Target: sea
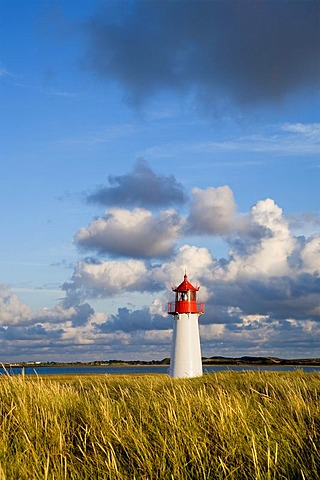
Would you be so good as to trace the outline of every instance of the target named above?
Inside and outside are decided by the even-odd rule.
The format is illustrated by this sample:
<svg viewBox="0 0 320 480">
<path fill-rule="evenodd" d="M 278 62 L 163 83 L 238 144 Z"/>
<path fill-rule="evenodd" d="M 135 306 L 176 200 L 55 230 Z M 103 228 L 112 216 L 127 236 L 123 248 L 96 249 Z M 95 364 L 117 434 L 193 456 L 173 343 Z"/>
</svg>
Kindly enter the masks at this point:
<svg viewBox="0 0 320 480">
<path fill-rule="evenodd" d="M 21 367 L 14 367 L 6 368 L 0 367 L 0 375 L 49 375 L 60 375 L 66 374 L 71 375 L 94 374 L 116 375 L 123 374 L 123 375 L 152 374 L 169 374 L 169 365 L 140 365 L 138 366 L 57 366 Z M 271 365 L 267 366 L 257 365 L 229 365 L 221 365 L 217 366 L 204 366 L 203 369 L 204 374 L 226 371 L 284 371 L 288 372 L 297 370 L 311 373 L 320 372 L 320 366 L 301 366 Z"/>
</svg>

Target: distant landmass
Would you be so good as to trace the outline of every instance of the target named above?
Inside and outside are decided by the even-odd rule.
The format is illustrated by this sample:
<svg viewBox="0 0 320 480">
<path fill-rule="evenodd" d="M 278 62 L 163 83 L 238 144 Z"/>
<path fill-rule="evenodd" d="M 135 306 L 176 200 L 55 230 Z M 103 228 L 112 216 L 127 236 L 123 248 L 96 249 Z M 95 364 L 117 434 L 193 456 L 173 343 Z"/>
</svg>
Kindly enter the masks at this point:
<svg viewBox="0 0 320 480">
<path fill-rule="evenodd" d="M 320 366 L 320 358 L 288 359 L 283 359 L 275 357 L 252 357 L 250 356 L 234 357 L 212 356 L 214 357 L 202 357 L 202 361 L 203 365 L 273 365 L 308 366 L 306 365 L 316 366 Z M 144 361 L 142 360 L 121 360 L 117 359 L 88 362 L 44 362 L 34 361 L 11 363 L 1 363 L 5 367 L 21 367 L 44 366 L 48 367 L 53 366 L 109 366 L 126 365 L 130 366 L 145 365 L 170 365 L 170 358 L 167 357 L 161 360 Z"/>
<path fill-rule="evenodd" d="M 229 357 L 216 356 L 208 358 L 203 357 L 203 365 L 219 365 L 223 364 L 230 365 L 287 365 L 320 365 L 320 358 L 294 359 L 283 359 L 275 357 L 253 357 L 249 356 L 237 357 Z"/>
</svg>

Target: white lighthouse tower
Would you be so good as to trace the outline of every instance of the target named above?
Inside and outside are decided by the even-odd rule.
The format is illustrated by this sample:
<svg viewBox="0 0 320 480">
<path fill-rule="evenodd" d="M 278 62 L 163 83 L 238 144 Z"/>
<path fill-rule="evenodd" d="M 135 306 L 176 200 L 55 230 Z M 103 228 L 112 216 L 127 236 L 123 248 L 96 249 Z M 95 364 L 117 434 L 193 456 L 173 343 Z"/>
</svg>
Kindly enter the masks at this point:
<svg viewBox="0 0 320 480">
<path fill-rule="evenodd" d="M 168 313 L 174 316 L 172 349 L 169 374 L 173 378 L 187 378 L 202 376 L 202 364 L 198 318 L 204 311 L 204 302 L 198 303 L 196 298 L 197 292 L 200 287 L 195 287 L 188 281 L 186 273 L 183 281 L 179 286 L 171 289 L 175 292 L 175 301 L 168 304 Z"/>
</svg>

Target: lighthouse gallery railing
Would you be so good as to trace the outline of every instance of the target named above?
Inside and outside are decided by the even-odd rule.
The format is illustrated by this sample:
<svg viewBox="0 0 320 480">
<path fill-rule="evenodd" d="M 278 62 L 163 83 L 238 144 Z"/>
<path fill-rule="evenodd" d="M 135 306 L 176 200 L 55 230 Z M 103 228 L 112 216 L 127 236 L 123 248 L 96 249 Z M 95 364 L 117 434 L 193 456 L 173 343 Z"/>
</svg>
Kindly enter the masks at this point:
<svg viewBox="0 0 320 480">
<path fill-rule="evenodd" d="M 177 301 L 175 302 L 168 302 L 168 307 L 167 311 L 169 314 L 182 313 L 196 313 L 203 314 L 204 312 L 204 302 L 182 301 Z"/>
</svg>

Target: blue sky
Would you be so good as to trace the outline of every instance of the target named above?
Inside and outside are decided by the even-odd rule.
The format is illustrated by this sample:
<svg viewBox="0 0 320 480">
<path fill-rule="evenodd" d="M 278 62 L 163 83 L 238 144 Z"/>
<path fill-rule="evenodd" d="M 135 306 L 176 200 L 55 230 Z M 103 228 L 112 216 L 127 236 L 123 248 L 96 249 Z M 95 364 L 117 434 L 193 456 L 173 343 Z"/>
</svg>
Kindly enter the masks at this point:
<svg viewBox="0 0 320 480">
<path fill-rule="evenodd" d="M 172 318 L 166 315 L 166 302 L 172 300 L 171 286 L 181 282 L 185 268 L 192 283 L 200 283 L 199 299 L 206 301 L 206 313 L 200 319 L 203 356 L 268 355 L 290 357 L 320 357 L 320 218 L 319 213 L 320 159 L 320 33 L 319 1 L 162 1 L 79 1 L 0 0 L 1 44 L 0 71 L 1 93 L 0 135 L 1 149 L 0 331 L 1 361 L 36 360 L 160 359 L 170 355 Z"/>
</svg>

